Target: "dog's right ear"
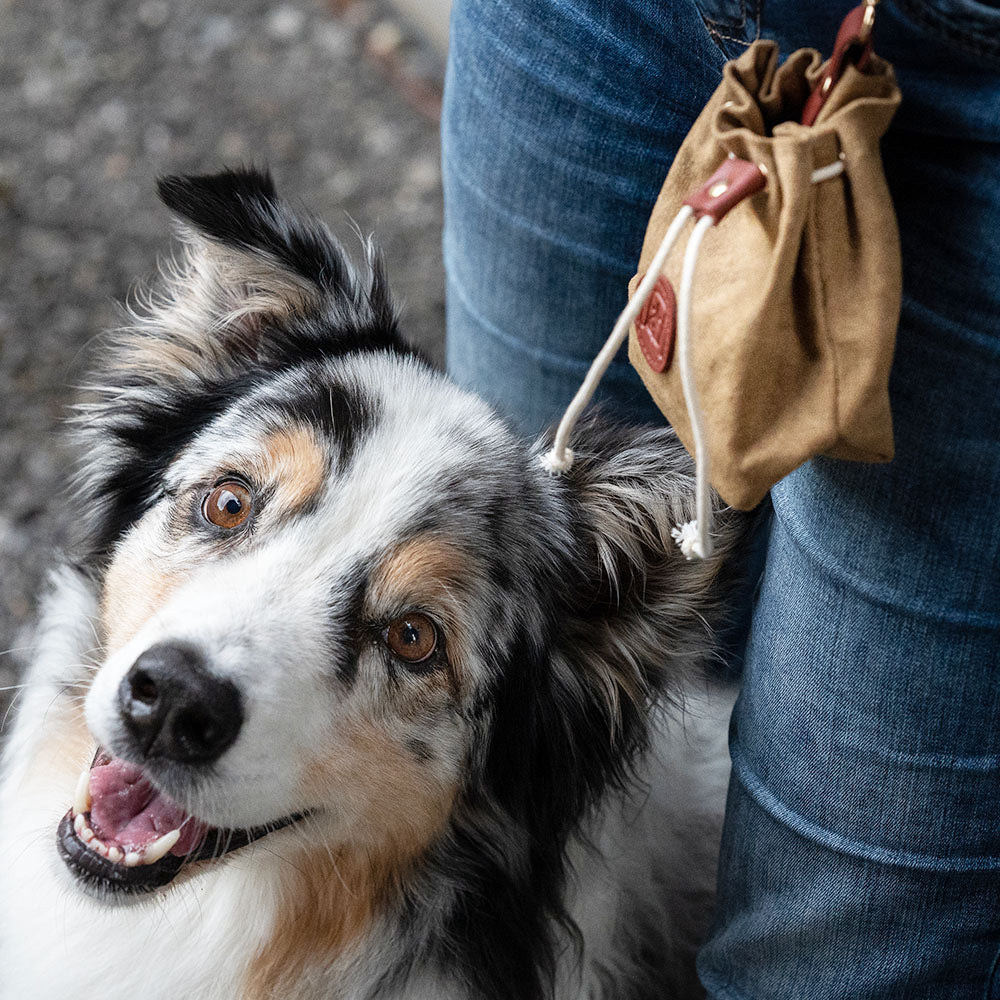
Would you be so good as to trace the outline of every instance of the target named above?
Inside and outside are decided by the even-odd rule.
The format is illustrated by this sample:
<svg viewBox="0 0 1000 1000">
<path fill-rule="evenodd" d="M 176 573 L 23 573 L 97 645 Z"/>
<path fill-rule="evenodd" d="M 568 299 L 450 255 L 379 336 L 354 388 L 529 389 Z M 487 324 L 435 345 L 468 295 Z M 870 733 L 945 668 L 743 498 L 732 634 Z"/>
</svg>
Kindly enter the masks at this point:
<svg viewBox="0 0 1000 1000">
<path fill-rule="evenodd" d="M 240 169 L 207 176 L 168 177 L 158 182 L 161 199 L 181 220 L 182 253 L 163 271 L 161 283 L 132 307 L 127 325 L 109 337 L 104 365 L 95 378 L 96 399 L 80 407 L 81 451 L 87 456 L 77 491 L 85 518 L 84 553 L 103 553 L 154 502 L 165 467 L 194 434 L 261 376 L 343 353 L 370 350 L 404 351 L 379 254 L 368 242 L 366 268 L 356 269 L 338 242 L 320 221 L 292 212 L 277 196 L 271 176 L 257 169 Z"/>
<path fill-rule="evenodd" d="M 381 257 L 370 242 L 367 246 L 367 273 L 359 273 L 334 236 L 320 221 L 291 211 L 278 197 L 270 174 L 247 167 L 211 175 L 165 177 L 158 182 L 159 197 L 181 220 L 182 255 L 163 274 L 165 287 L 155 290 L 135 313 L 136 324 L 119 339 L 116 366 L 160 378 L 211 380 L 260 365 L 290 365 L 306 356 L 331 355 L 351 350 L 399 346 L 395 314 L 387 287 Z"/>
</svg>

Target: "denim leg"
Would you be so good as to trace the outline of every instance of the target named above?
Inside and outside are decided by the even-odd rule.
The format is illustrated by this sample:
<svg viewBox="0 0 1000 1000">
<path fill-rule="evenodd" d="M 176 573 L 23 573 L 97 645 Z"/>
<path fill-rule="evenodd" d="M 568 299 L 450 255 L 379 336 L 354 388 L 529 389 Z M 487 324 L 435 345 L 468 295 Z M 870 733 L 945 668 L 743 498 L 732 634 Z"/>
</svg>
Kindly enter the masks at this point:
<svg viewBox="0 0 1000 1000">
<path fill-rule="evenodd" d="M 699 966 L 710 995 L 721 998 L 922 998 L 1000 1000 L 1000 686 L 1000 515 L 1000 90 L 993 53 L 1000 30 L 1000 8 L 972 0 L 885 0 L 878 15 L 878 48 L 896 65 L 905 101 L 884 145 L 887 174 L 895 197 L 904 255 L 904 304 L 891 387 L 898 457 L 886 467 L 818 460 L 801 468 L 773 490 L 775 517 L 731 741 L 734 766 L 722 856 L 718 919 Z M 756 9 L 744 0 L 712 3 L 457 0 L 444 126 L 450 369 L 532 431 L 560 414 L 623 303 L 649 211 L 680 140 L 718 81 L 724 48 L 730 56 L 756 32 Z M 828 47 L 844 9 L 810 0 L 767 0 L 762 27 L 788 50 L 806 44 Z M 660 419 L 623 363 L 610 372 L 604 398 L 624 416 Z"/>
<path fill-rule="evenodd" d="M 765 573 L 746 658 L 744 683 L 731 728 L 733 774 L 724 840 L 717 925 L 698 967 L 712 997 L 991 1000 L 1000 997 L 995 967 L 1000 941 L 1000 555 L 1000 78 L 958 48 L 931 67 L 932 37 L 890 5 L 879 12 L 879 47 L 897 66 L 905 103 L 884 144 L 885 162 L 899 217 L 904 258 L 904 303 L 890 387 L 897 455 L 889 465 L 873 466 L 816 459 L 773 489 L 774 518 Z M 808 5 L 774 0 L 765 13 L 764 33 L 774 32 L 787 50 L 806 41 Z M 1000 38 L 1000 9 L 994 8 L 994 26 Z"/>
</svg>

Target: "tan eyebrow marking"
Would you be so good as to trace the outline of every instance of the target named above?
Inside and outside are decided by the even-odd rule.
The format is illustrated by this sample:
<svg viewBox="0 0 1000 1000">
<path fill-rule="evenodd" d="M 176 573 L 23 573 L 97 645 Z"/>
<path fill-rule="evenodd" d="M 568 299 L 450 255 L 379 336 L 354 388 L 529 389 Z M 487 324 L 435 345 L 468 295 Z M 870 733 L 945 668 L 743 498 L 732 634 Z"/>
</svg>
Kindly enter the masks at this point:
<svg viewBox="0 0 1000 1000">
<path fill-rule="evenodd" d="M 250 469 L 259 482 L 273 485 L 275 490 L 274 502 L 283 513 L 291 513 L 301 509 L 319 493 L 324 481 L 328 465 L 328 458 L 325 450 L 311 429 L 301 424 L 273 432 L 263 439 L 261 453 L 250 462 Z"/>
<path fill-rule="evenodd" d="M 374 571 L 371 577 L 369 596 L 375 614 L 390 608 L 394 613 L 402 605 L 426 606 L 429 611 L 436 611 L 442 616 L 451 668 L 449 681 L 453 694 L 457 696 L 462 674 L 461 667 L 468 645 L 463 626 L 468 581 L 479 573 L 479 568 L 474 558 L 457 546 L 432 534 L 426 534 L 405 542 L 388 555 Z"/>
<path fill-rule="evenodd" d="M 425 535 L 404 543 L 388 556 L 375 571 L 372 578 L 372 595 L 378 603 L 394 600 L 410 600 L 424 598 L 439 600 L 454 597 L 454 588 L 468 578 L 471 569 L 470 560 L 462 550 L 440 538 L 430 535 Z"/>
</svg>

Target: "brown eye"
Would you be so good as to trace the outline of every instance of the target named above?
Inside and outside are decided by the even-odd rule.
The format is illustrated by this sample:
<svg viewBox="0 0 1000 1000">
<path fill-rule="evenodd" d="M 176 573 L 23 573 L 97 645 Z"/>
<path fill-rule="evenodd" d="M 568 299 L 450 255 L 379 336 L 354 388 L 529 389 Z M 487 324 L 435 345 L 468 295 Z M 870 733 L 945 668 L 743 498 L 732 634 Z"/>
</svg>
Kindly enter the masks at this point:
<svg viewBox="0 0 1000 1000">
<path fill-rule="evenodd" d="M 393 654 L 407 663 L 419 663 L 426 660 L 434 653 L 438 643 L 437 631 L 432 621 L 424 615 L 415 613 L 398 619 L 390 624 L 384 634 L 384 640 Z"/>
<path fill-rule="evenodd" d="M 252 497 L 250 491 L 242 483 L 235 481 L 228 481 L 215 487 L 206 498 L 203 504 L 202 513 L 206 520 L 220 528 L 231 529 L 238 527 L 246 520 L 252 510 Z"/>
</svg>

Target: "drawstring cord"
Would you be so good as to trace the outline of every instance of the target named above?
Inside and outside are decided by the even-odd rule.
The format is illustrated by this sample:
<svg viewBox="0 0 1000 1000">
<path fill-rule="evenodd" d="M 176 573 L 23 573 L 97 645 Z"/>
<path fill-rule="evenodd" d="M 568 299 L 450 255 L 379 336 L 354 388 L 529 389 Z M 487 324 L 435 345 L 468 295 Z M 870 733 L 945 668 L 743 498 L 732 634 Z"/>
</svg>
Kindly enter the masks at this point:
<svg viewBox="0 0 1000 1000">
<path fill-rule="evenodd" d="M 683 259 L 681 283 L 678 291 L 677 344 L 679 370 L 685 403 L 691 427 L 695 451 L 696 479 L 696 520 L 682 524 L 672 530 L 671 535 L 687 559 L 708 558 L 712 551 L 711 535 L 712 509 L 710 490 L 710 456 L 706 445 L 704 419 L 691 362 L 690 337 L 691 298 L 698 254 L 705 234 L 716 223 L 712 215 L 705 215 L 698 220 L 688 242 Z"/>
<path fill-rule="evenodd" d="M 604 345 L 592 363 L 584 380 L 565 412 L 557 429 L 552 449 L 540 458 L 542 464 L 551 474 L 560 474 L 571 469 L 574 456 L 567 443 L 577 420 L 591 400 L 602 378 L 627 336 L 631 325 L 639 314 L 653 288 L 682 229 L 695 212 L 690 206 L 685 205 L 680 210 L 669 227 L 644 277 L 615 324 Z"/>
<path fill-rule="evenodd" d="M 686 223 L 697 214 L 698 219 L 685 248 L 677 305 L 677 344 L 679 373 L 695 449 L 696 479 L 695 500 L 696 518 L 672 528 L 671 535 L 687 560 L 708 558 L 712 551 L 711 529 L 712 519 L 710 456 L 706 443 L 705 420 L 694 376 L 691 354 L 691 303 L 697 259 L 705 234 L 734 205 L 752 191 L 747 190 L 715 213 L 687 203 L 677 212 L 658 248 L 645 275 L 617 321 L 558 425 L 552 449 L 539 458 L 543 467 L 553 475 L 563 474 L 573 466 L 574 454 L 568 443 L 574 427 L 625 339 L 632 324 L 641 311 Z M 811 183 L 820 183 L 844 173 L 845 166 L 842 153 L 837 160 L 812 172 Z M 721 197 L 728 190 L 729 182 L 713 184 L 716 174 L 703 187 L 713 197 Z"/>
</svg>

